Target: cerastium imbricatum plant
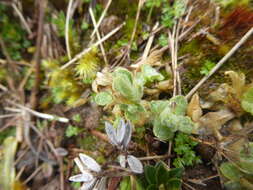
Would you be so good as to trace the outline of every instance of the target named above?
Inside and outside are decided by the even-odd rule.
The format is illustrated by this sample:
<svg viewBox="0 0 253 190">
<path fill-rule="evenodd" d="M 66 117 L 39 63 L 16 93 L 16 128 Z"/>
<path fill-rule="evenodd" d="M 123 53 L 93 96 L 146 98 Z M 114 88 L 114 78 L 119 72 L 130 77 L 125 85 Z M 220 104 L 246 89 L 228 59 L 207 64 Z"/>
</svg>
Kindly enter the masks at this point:
<svg viewBox="0 0 253 190">
<path fill-rule="evenodd" d="M 121 119 L 116 127 L 107 122 L 105 124 L 105 129 L 111 144 L 116 147 L 122 152 L 119 156 L 119 163 L 123 170 L 128 165 L 132 173 L 140 174 L 143 173 L 143 166 L 141 162 L 135 156 L 127 154 L 127 148 L 132 136 L 132 124 L 129 122 L 126 123 Z M 79 156 L 74 159 L 75 162 L 82 174 L 75 175 L 70 177 L 69 180 L 75 182 L 84 182 L 80 189 L 81 190 L 91 190 L 93 189 L 102 190 L 106 189 L 106 172 L 103 172 L 101 166 L 92 158 L 86 155 L 81 153 Z"/>
<path fill-rule="evenodd" d="M 81 174 L 75 175 L 70 177 L 69 180 L 75 182 L 83 182 L 83 184 L 80 189 L 81 190 L 90 190 L 95 188 L 98 189 L 106 189 L 102 187 L 104 187 L 105 183 L 104 184 L 105 178 L 103 177 L 98 177 L 102 170 L 100 165 L 92 158 L 84 154 L 79 154 L 79 157 L 75 158 L 74 160 L 76 164 L 81 172 Z"/>
<path fill-rule="evenodd" d="M 143 166 L 141 162 L 135 157 L 127 153 L 127 148 L 129 143 L 131 139 L 132 133 L 132 124 L 128 121 L 126 124 L 122 118 L 119 122 L 119 123 L 116 128 L 114 126 L 107 122 L 105 124 L 105 129 L 110 141 L 112 145 L 116 146 L 123 154 L 120 154 L 119 157 L 120 166 L 125 168 L 127 163 L 130 168 L 132 172 L 137 173 L 143 173 Z"/>
</svg>

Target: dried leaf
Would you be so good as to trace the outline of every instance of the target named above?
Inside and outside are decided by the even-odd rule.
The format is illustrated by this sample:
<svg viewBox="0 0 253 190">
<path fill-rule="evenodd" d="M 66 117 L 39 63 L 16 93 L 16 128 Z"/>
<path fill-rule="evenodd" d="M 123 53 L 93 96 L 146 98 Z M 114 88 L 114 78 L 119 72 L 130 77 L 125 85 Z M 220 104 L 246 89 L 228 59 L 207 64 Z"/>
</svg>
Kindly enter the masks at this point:
<svg viewBox="0 0 253 190">
<path fill-rule="evenodd" d="M 203 126 L 205 129 L 206 135 L 210 134 L 214 134 L 220 139 L 221 137 L 219 131 L 224 124 L 228 121 L 234 118 L 235 117 L 234 113 L 233 113 L 227 109 L 222 109 L 222 110 L 215 112 L 210 112 L 206 114 L 199 119 L 199 125 L 203 130 Z"/>
<path fill-rule="evenodd" d="M 89 182 L 94 179 L 93 178 L 93 177 L 90 173 L 86 172 L 81 174 L 75 175 L 70 177 L 69 180 L 73 182 Z"/>
<path fill-rule="evenodd" d="M 132 133 L 132 124 L 128 121 L 125 126 L 126 129 L 124 138 L 122 144 L 124 148 L 128 148 L 127 147 L 131 139 Z"/>
<path fill-rule="evenodd" d="M 239 73 L 232 71 L 228 71 L 224 73 L 227 75 L 229 75 L 229 76 L 232 81 L 232 87 L 234 91 L 237 96 L 238 97 L 240 98 L 241 97 L 244 90 L 245 84 L 245 75 L 243 73 Z"/>
<path fill-rule="evenodd" d="M 63 156 L 61 157 L 66 156 L 68 155 L 68 151 L 65 149 L 61 147 L 57 148 L 55 150 L 58 156 Z"/>
<path fill-rule="evenodd" d="M 100 190 L 105 190 L 106 188 L 107 183 L 105 182 L 107 182 L 107 178 L 106 177 L 102 177 L 98 184 L 96 185 L 95 189 Z"/>
<path fill-rule="evenodd" d="M 131 155 L 128 155 L 127 158 L 128 163 L 131 170 L 135 173 L 143 173 L 143 166 L 139 159 L 138 159 L 135 157 Z"/>
<path fill-rule="evenodd" d="M 243 127 L 239 119 L 234 119 L 234 120 L 230 122 L 228 128 L 231 129 L 232 132 L 237 132 L 241 130 L 242 130 Z"/>
<path fill-rule="evenodd" d="M 106 67 L 101 71 L 103 72 L 97 72 L 96 77 L 97 78 L 93 81 L 92 86 L 92 90 L 97 93 L 98 93 L 98 87 L 101 86 L 111 86 L 112 82 L 112 76 L 111 72 L 110 72 L 108 67 Z"/>
<path fill-rule="evenodd" d="M 118 146 L 116 135 L 115 129 L 114 129 L 113 125 L 109 124 L 111 123 L 105 122 L 105 127 L 106 133 L 112 145 Z"/>
<path fill-rule="evenodd" d="M 203 114 L 202 110 L 200 106 L 200 102 L 198 94 L 194 94 L 188 106 L 187 111 L 187 115 L 195 122 L 197 122 L 202 115 Z"/>
<path fill-rule="evenodd" d="M 137 63 L 133 65 L 130 66 L 133 68 L 138 68 L 144 64 L 147 64 L 153 66 L 161 66 L 162 55 L 163 53 L 164 52 L 157 50 L 153 51 L 152 51 L 149 56 L 145 59 L 140 61 Z"/>
<path fill-rule="evenodd" d="M 154 86 L 157 88 L 162 91 L 167 91 L 173 89 L 173 81 L 171 80 L 166 80 L 164 81 L 159 82 Z"/>
<path fill-rule="evenodd" d="M 87 168 L 77 156 L 74 160 L 74 161 L 78 167 L 81 172 L 86 173 L 87 172 Z"/>
<path fill-rule="evenodd" d="M 126 166 L 126 156 L 122 155 L 119 155 L 118 158 L 119 162 L 121 167 L 125 168 Z"/>
<path fill-rule="evenodd" d="M 124 120 L 122 119 L 120 119 L 118 126 L 117 124 L 116 134 L 116 138 L 118 145 L 121 145 L 123 141 L 125 134 L 126 130 L 126 126 Z"/>
<path fill-rule="evenodd" d="M 50 164 L 45 162 L 44 164 L 43 162 L 42 172 L 44 177 L 47 178 L 51 177 L 53 173 L 53 166 Z"/>
<path fill-rule="evenodd" d="M 99 164 L 92 158 L 84 154 L 80 153 L 79 155 L 80 159 L 85 166 L 90 170 L 92 171 L 99 172 L 101 171 L 101 168 Z"/>
<path fill-rule="evenodd" d="M 81 186 L 80 190 L 92 190 L 97 181 L 97 179 L 94 179 L 89 182 L 85 183 Z"/>
</svg>

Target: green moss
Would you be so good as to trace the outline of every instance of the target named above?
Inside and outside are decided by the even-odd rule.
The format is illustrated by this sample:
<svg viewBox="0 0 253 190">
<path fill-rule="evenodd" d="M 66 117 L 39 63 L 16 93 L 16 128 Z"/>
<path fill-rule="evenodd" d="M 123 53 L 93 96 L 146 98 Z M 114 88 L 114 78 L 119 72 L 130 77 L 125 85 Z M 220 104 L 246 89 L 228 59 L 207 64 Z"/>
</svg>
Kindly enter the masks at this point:
<svg viewBox="0 0 253 190">
<path fill-rule="evenodd" d="M 77 63 L 75 67 L 75 71 L 76 73 L 84 83 L 88 84 L 92 82 L 95 78 L 96 77 L 96 73 L 98 72 L 100 64 L 100 59 L 98 58 L 97 51 L 98 53 L 97 49 L 94 49 L 84 55 Z"/>
<path fill-rule="evenodd" d="M 0 67 L 0 82 L 4 82 L 6 79 L 7 75 L 7 71 L 5 67 L 1 66 Z"/>
<path fill-rule="evenodd" d="M 109 12 L 118 16 L 122 18 L 123 16 L 123 18 L 127 16 L 130 17 L 135 17 L 138 6 L 138 1 L 134 0 L 119 0 L 114 2 L 113 2 L 110 8 L 110 10 Z"/>
<path fill-rule="evenodd" d="M 27 40 L 25 30 L 20 26 L 22 25 L 18 22 L 13 22 L 14 17 L 13 19 L 8 12 L 12 11 L 9 7 L 3 4 L 0 4 L 0 26 L 1 24 L 0 31 L 0 35 L 5 43 L 6 49 L 10 56 L 13 60 L 21 60 L 22 56 L 21 58 L 22 53 L 26 53 L 26 49 L 31 46 L 31 41 Z"/>
<path fill-rule="evenodd" d="M 197 55 L 201 53 L 200 46 L 200 42 L 196 39 L 195 39 L 191 41 L 187 43 L 186 43 L 181 47 L 179 51 L 179 55 L 184 55 L 190 53 L 192 55 Z"/>
<path fill-rule="evenodd" d="M 52 96 L 55 103 L 60 103 L 64 102 L 68 105 L 73 106 L 74 104 L 80 97 L 85 88 L 85 87 L 81 85 L 79 81 L 75 78 L 75 72 L 70 68 L 62 70 L 58 62 L 54 60 L 43 61 L 43 66 L 45 70 L 45 72 L 49 72 L 48 77 L 49 82 L 48 84 L 52 93 Z"/>
<path fill-rule="evenodd" d="M 88 135 L 83 138 L 78 138 L 78 140 L 77 144 L 79 144 L 80 145 L 82 149 L 92 151 L 96 151 L 96 142 L 98 142 L 98 139 L 95 137 L 90 135 L 89 137 Z"/>
</svg>

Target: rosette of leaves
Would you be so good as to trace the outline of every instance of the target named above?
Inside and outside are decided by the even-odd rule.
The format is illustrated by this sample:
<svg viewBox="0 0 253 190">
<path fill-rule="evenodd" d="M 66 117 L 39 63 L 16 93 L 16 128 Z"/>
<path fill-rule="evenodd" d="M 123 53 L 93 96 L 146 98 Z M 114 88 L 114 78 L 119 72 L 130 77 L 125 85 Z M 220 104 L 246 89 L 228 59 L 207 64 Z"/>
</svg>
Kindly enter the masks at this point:
<svg viewBox="0 0 253 190">
<path fill-rule="evenodd" d="M 104 91 L 97 93 L 94 99 L 97 104 L 101 106 L 107 106 L 111 104 L 115 104 L 113 109 L 118 111 L 113 113 L 117 117 L 121 117 L 123 116 L 135 124 L 142 125 L 147 122 L 149 114 L 148 110 L 149 106 L 149 102 L 142 99 L 144 86 L 152 84 L 155 82 L 164 80 L 165 77 L 161 74 L 154 68 L 153 68 L 148 64 L 142 64 L 140 71 L 134 74 L 128 70 L 124 68 L 117 68 L 112 74 L 112 91 L 108 88 Z"/>
<path fill-rule="evenodd" d="M 183 170 L 182 168 L 178 168 L 170 169 L 162 162 L 158 162 L 155 166 L 148 165 L 144 167 L 145 180 L 146 188 L 144 189 L 151 190 L 158 190 L 162 189 L 171 190 L 177 190 L 181 189 L 182 180 L 181 180 L 183 172 Z"/>
<path fill-rule="evenodd" d="M 143 166 L 139 159 L 132 155 L 127 154 L 127 148 L 131 139 L 132 135 L 132 125 L 130 122 L 124 123 L 126 122 L 122 119 L 121 118 L 116 126 L 116 127 L 107 122 L 105 124 L 105 130 L 109 139 L 109 140 L 112 145 L 117 147 L 117 148 L 125 153 L 124 155 L 122 154 L 119 155 L 119 162 L 121 166 L 121 167 L 125 168 L 128 165 L 131 171 L 134 173 L 140 174 L 143 173 Z"/>
<path fill-rule="evenodd" d="M 143 124 L 146 119 L 148 114 L 146 108 L 146 104 L 144 100 L 142 100 L 144 85 L 148 83 L 152 83 L 156 81 L 160 81 L 165 79 L 162 75 L 149 65 L 147 64 L 143 64 L 140 71 L 135 75 L 131 72 L 124 68 L 117 68 L 113 73 L 113 80 L 112 85 L 113 91 L 112 93 L 108 92 L 101 92 L 97 94 L 95 98 L 95 102 L 100 105 L 105 106 L 113 102 L 118 106 L 123 113 L 126 118 L 136 124 Z"/>
<path fill-rule="evenodd" d="M 194 124 L 188 116 L 185 116 L 188 104 L 184 96 L 176 96 L 167 101 L 152 101 L 151 104 L 151 111 L 153 114 L 155 119 L 153 121 L 153 131 L 155 135 L 156 136 L 161 140 L 168 140 L 173 138 L 174 134 L 176 131 L 180 131 L 186 133 L 191 133 L 194 126 Z"/>
</svg>

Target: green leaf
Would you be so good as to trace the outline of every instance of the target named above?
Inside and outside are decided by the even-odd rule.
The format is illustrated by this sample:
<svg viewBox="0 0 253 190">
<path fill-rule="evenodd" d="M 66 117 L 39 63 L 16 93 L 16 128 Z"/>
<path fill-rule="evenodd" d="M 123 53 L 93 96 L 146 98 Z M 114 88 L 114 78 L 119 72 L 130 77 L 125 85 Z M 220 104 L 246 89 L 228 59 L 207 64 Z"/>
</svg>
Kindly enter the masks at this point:
<svg viewBox="0 0 253 190">
<path fill-rule="evenodd" d="M 156 8 L 160 7 L 163 0 L 147 0 L 145 3 L 146 7 L 150 8 L 153 7 L 158 7 Z"/>
<path fill-rule="evenodd" d="M 239 182 L 229 181 L 225 183 L 224 182 L 225 189 L 228 190 L 243 190 Z"/>
<path fill-rule="evenodd" d="M 164 27 L 166 27 L 171 28 L 169 27 L 173 26 L 174 22 L 174 17 L 173 8 L 169 6 L 171 5 L 167 4 L 162 8 L 162 11 L 161 22 Z"/>
<path fill-rule="evenodd" d="M 159 37 L 158 42 L 159 45 L 163 47 L 164 47 L 168 45 L 168 38 L 165 34 L 161 34 Z"/>
<path fill-rule="evenodd" d="M 136 190 L 144 190 L 146 189 L 142 186 L 144 186 L 142 181 L 141 180 L 137 178 L 136 181 Z"/>
<path fill-rule="evenodd" d="M 176 167 L 192 166 L 193 164 L 200 163 L 201 161 L 199 157 L 199 156 L 196 155 L 194 150 L 193 148 L 197 145 L 187 134 L 178 132 L 175 139 L 174 150 L 177 155 L 177 158 L 173 160 L 173 165 Z"/>
<path fill-rule="evenodd" d="M 181 118 L 180 119 L 178 126 L 178 130 L 182 132 L 190 134 L 192 132 L 194 125 L 194 124 L 191 119 L 187 116 L 177 116 Z"/>
<path fill-rule="evenodd" d="M 178 168 L 183 168 L 185 164 L 184 165 L 184 160 L 179 157 L 177 159 L 176 157 L 173 161 L 173 166 L 174 166 Z"/>
<path fill-rule="evenodd" d="M 116 77 L 117 76 L 121 76 L 125 78 L 131 83 L 133 83 L 133 76 L 131 72 L 124 68 L 120 68 L 122 67 L 118 68 L 113 72 L 113 76 Z"/>
<path fill-rule="evenodd" d="M 174 169 L 170 169 L 169 174 L 169 178 L 181 178 L 183 174 L 184 169 L 182 168 L 172 168 Z"/>
<path fill-rule="evenodd" d="M 104 106 L 109 104 L 112 103 L 113 99 L 112 95 L 110 94 L 112 93 L 106 92 L 102 92 L 98 93 L 95 97 L 95 102 L 99 105 Z"/>
<path fill-rule="evenodd" d="M 200 74 L 206 75 L 210 74 L 209 73 L 215 65 L 215 63 L 209 60 L 207 60 L 203 63 L 205 64 L 201 67 L 200 72 Z"/>
<path fill-rule="evenodd" d="M 168 127 L 164 125 L 162 125 L 162 123 L 158 120 L 160 119 L 156 119 L 153 123 L 153 131 L 154 135 L 160 139 L 161 140 L 168 140 L 173 138 L 174 134 L 172 130 Z"/>
<path fill-rule="evenodd" d="M 82 23 L 81 28 L 83 30 L 87 30 L 89 28 L 89 24 L 84 20 Z"/>
<path fill-rule="evenodd" d="M 193 128 L 194 124 L 188 116 L 183 116 L 177 115 L 170 113 L 166 115 L 162 115 L 164 112 L 161 115 L 161 121 L 163 124 L 164 125 L 168 127 L 173 132 L 180 131 L 186 133 L 191 133 Z"/>
<path fill-rule="evenodd" d="M 166 183 L 168 180 L 169 179 L 168 170 L 163 162 L 159 162 L 157 166 L 156 167 L 156 171 L 155 175 L 158 186 L 160 186 L 162 184 L 166 184 Z"/>
<path fill-rule="evenodd" d="M 194 124 L 188 116 L 184 116 L 186 112 L 187 106 L 187 102 L 184 96 L 176 96 L 167 101 L 152 101 L 151 104 L 151 111 L 156 115 L 156 119 L 153 122 L 153 127 L 154 125 L 153 131 L 155 135 L 156 136 L 162 140 L 167 140 L 173 137 L 173 133 L 179 130 L 186 133 L 191 133 L 194 126 Z"/>
<path fill-rule="evenodd" d="M 113 74 L 113 89 L 118 92 L 124 97 L 129 100 L 134 102 L 138 102 L 140 101 L 142 96 L 143 96 L 143 88 L 142 86 L 137 84 L 133 79 L 132 73 L 127 70 L 128 69 L 118 68 Z"/>
<path fill-rule="evenodd" d="M 188 104 L 186 98 L 183 96 L 179 95 L 177 96 L 176 96 L 170 99 L 169 101 L 171 112 L 177 115 L 185 115 L 187 108 Z"/>
<path fill-rule="evenodd" d="M 186 8 L 185 1 L 180 0 L 176 0 L 173 5 L 174 10 L 174 14 L 175 18 L 180 18 L 184 13 Z"/>
<path fill-rule="evenodd" d="M 174 114 L 170 112 L 167 113 L 166 110 L 167 112 L 167 108 L 165 111 L 161 113 L 161 121 L 163 125 L 169 128 L 172 132 L 176 132 L 177 131 L 180 124 L 181 119 L 185 117 L 183 116 L 179 116 Z"/>
<path fill-rule="evenodd" d="M 151 186 L 150 184 L 147 188 L 147 190 L 158 190 L 157 186 L 153 184 Z"/>
<path fill-rule="evenodd" d="M 253 114 L 253 87 L 252 87 L 246 91 L 243 95 L 241 103 L 243 109 L 247 112 L 251 113 L 252 116 Z"/>
<path fill-rule="evenodd" d="M 146 84 L 146 82 L 149 82 L 160 81 L 164 80 L 164 76 L 158 72 L 153 68 L 149 65 L 147 64 L 143 64 L 141 67 L 141 74 L 142 74 Z"/>
<path fill-rule="evenodd" d="M 158 101 L 151 101 L 151 112 L 157 115 L 159 115 L 165 108 L 169 106 L 169 101 L 164 101 L 160 100 Z"/>
<path fill-rule="evenodd" d="M 144 173 L 145 177 L 149 184 L 156 184 L 157 182 L 156 178 L 154 174 L 156 170 L 154 166 L 146 165 L 144 168 Z"/>
<path fill-rule="evenodd" d="M 72 117 L 73 121 L 80 123 L 82 120 L 81 115 L 80 114 L 76 114 Z"/>
<path fill-rule="evenodd" d="M 253 142 L 249 142 L 248 146 L 242 151 L 241 151 L 239 159 L 239 166 L 246 171 L 251 174 L 253 174 Z"/>
<path fill-rule="evenodd" d="M 233 182 L 239 181 L 241 176 L 242 176 L 242 173 L 232 164 L 228 162 L 224 162 L 226 163 L 222 163 L 221 167 L 220 165 L 220 170 L 222 174 L 223 175 L 230 180 L 235 181 Z"/>
<path fill-rule="evenodd" d="M 167 183 L 167 185 L 166 185 L 169 190 L 180 190 L 181 189 L 181 185 L 182 183 L 181 179 L 175 178 L 170 179 Z"/>
<path fill-rule="evenodd" d="M 121 110 L 123 110 L 126 118 L 134 123 L 137 122 L 142 119 L 144 119 L 140 117 L 145 117 L 146 111 L 146 109 L 140 104 L 121 104 L 120 107 Z"/>
<path fill-rule="evenodd" d="M 65 131 L 65 135 L 70 138 L 70 137 L 75 136 L 77 136 L 78 135 L 80 131 L 78 127 L 70 125 L 66 128 L 68 129 Z"/>
<path fill-rule="evenodd" d="M 251 174 L 253 174 L 253 160 L 252 156 L 250 157 L 243 157 L 245 158 L 240 157 L 240 164 L 239 162 L 240 167 L 246 171 Z"/>
<path fill-rule="evenodd" d="M 120 188 L 118 189 L 123 190 L 131 190 L 131 185 L 130 178 L 129 177 L 125 177 L 125 179 L 124 177 L 120 184 Z"/>
</svg>

